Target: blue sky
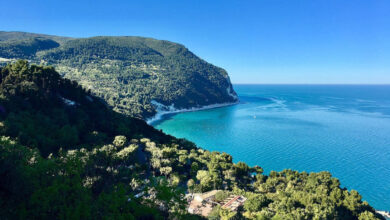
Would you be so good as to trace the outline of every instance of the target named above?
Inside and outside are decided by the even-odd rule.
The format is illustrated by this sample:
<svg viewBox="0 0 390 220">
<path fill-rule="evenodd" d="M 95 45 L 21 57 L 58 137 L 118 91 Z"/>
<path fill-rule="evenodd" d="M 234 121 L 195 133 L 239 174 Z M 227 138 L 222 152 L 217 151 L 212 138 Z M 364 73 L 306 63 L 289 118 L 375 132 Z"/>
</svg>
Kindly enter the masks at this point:
<svg viewBox="0 0 390 220">
<path fill-rule="evenodd" d="M 1 11 L 0 16 L 0 30 L 9 31 L 23 31 L 77 37 L 86 37 L 100 35 L 124 35 L 152 37 L 182 43 L 201 58 L 227 70 L 233 83 L 318 83 L 329 84 L 333 83 L 390 84 L 390 1 L 386 0 L 259 0 L 231 0 L 196 0 L 158 1 L 147 0 L 137 1 L 121 0 L 104 1 L 96 0 L 92 1 L 24 0 L 0 0 Z"/>
</svg>

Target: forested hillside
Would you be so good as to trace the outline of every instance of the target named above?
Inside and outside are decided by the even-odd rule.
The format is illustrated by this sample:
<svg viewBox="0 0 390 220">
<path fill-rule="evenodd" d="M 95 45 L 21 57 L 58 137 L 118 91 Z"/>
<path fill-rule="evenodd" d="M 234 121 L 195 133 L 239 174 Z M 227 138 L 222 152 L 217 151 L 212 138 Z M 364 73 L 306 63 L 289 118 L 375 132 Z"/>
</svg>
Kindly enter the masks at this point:
<svg viewBox="0 0 390 220">
<path fill-rule="evenodd" d="M 9 58 L 14 58 L 33 59 L 38 51 L 51 49 L 59 46 L 60 44 L 55 41 L 49 39 L 43 38 L 30 38 L 30 39 L 1 42 L 0 40 L 0 57 Z"/>
<path fill-rule="evenodd" d="M 0 42 L 8 41 L 27 40 L 28 40 L 32 38 L 41 38 L 50 39 L 60 43 L 61 44 L 66 41 L 72 39 L 68 37 L 63 37 L 51 35 L 42 34 L 30 33 L 26 32 L 10 31 L 11 32 L 5 31 L 0 31 Z"/>
<path fill-rule="evenodd" d="M 244 195 L 248 198 L 242 209 L 232 212 L 217 206 L 210 217 L 212 219 L 378 219 L 372 207 L 362 200 L 358 192 L 340 187 L 339 181 L 327 172 L 309 173 L 287 170 L 264 175 L 260 167 L 250 167 L 244 163 L 233 163 L 230 154 L 206 151 L 197 147 L 193 143 L 163 134 L 141 120 L 117 113 L 108 108 L 103 100 L 89 93 L 75 82 L 61 77 L 52 67 L 29 65 L 25 60 L 0 68 L 0 219 L 196 219 L 200 217 L 187 214 L 184 192 L 203 192 L 213 189 L 223 189 L 222 198 L 233 193 Z"/>
<path fill-rule="evenodd" d="M 238 100 L 226 71 L 199 58 L 183 46 L 172 42 L 139 37 L 98 37 L 74 39 L 24 33 L 19 33 L 0 32 L 0 48 L 0 58 L 7 59 L 28 59 L 37 64 L 53 65 L 62 76 L 76 81 L 96 95 L 104 99 L 115 111 L 140 118 L 149 118 L 156 113 L 156 106 L 151 103 L 160 103 L 166 106 L 171 106 L 177 109 L 190 108 L 195 108 L 213 104 L 234 103 Z"/>
</svg>

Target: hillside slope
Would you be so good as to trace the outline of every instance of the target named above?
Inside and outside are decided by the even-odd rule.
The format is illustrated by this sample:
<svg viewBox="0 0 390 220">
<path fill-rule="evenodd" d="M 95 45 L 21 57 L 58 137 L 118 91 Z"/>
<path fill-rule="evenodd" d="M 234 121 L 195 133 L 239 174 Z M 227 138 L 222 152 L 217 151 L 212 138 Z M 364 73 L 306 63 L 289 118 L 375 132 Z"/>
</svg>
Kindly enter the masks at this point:
<svg viewBox="0 0 390 220">
<path fill-rule="evenodd" d="M 21 37 L 15 34 L 5 37 L 7 32 L 0 32 L 0 39 L 6 39 L 0 43 L 0 58 L 13 59 L 21 58 L 30 60 L 34 63 L 52 65 L 65 77 L 77 81 L 83 86 L 105 100 L 115 111 L 145 119 L 153 116 L 159 110 L 197 108 L 214 104 L 233 103 L 239 101 L 228 76 L 226 71 L 199 58 L 182 45 L 166 41 L 137 37 L 98 37 L 75 39 L 64 39 L 60 42 L 57 37 L 40 35 L 36 37 Z M 58 42 L 57 46 L 47 41 Z"/>
<path fill-rule="evenodd" d="M 33 38 L 41 38 L 50 39 L 60 43 L 61 44 L 66 41 L 72 39 L 69 37 L 63 37 L 51 35 L 41 34 L 32 33 L 16 31 L 0 31 L 0 42 L 3 41 L 8 41 L 27 40 Z"/>
<path fill-rule="evenodd" d="M 196 149 L 191 143 L 168 136 L 156 130 L 141 120 L 122 115 L 113 111 L 100 99 L 87 92 L 75 82 L 63 78 L 51 67 L 29 66 L 26 61 L 19 61 L 0 70 L 0 219 L 149 219 L 165 219 L 169 216 L 185 216 L 182 206 L 182 190 L 167 183 L 166 179 L 156 178 L 150 174 L 155 171 L 150 165 L 150 153 L 145 150 L 145 145 L 158 143 L 159 148 L 163 143 L 167 146 L 182 144 L 177 149 L 191 148 Z M 148 191 L 150 198 L 137 198 L 133 196 L 143 191 Z M 163 210 L 157 208 L 166 200 L 172 203 Z"/>
</svg>

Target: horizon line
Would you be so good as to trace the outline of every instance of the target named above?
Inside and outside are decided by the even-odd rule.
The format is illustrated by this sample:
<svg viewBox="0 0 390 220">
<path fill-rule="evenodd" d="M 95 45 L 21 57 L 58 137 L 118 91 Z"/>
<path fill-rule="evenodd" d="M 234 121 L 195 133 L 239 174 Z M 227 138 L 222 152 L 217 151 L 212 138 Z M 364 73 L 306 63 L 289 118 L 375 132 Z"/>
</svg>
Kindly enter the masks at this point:
<svg viewBox="0 0 390 220">
<path fill-rule="evenodd" d="M 233 85 L 352 85 L 350 86 L 358 85 L 377 86 L 390 86 L 390 83 L 236 83 L 232 82 Z"/>
</svg>

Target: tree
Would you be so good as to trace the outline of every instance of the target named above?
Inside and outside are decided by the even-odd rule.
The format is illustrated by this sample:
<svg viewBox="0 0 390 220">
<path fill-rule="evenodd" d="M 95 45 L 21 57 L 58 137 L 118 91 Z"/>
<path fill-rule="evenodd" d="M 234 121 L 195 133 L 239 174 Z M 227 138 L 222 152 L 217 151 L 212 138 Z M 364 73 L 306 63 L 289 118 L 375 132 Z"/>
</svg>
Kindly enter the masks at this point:
<svg viewBox="0 0 390 220">
<path fill-rule="evenodd" d="M 196 177 L 200 182 L 201 189 L 202 191 L 206 191 L 212 188 L 212 179 L 209 174 L 208 171 L 204 170 L 199 170 L 197 173 Z"/>
<path fill-rule="evenodd" d="M 257 212 L 261 210 L 263 206 L 264 207 L 266 207 L 268 205 L 269 201 L 266 197 L 266 196 L 260 194 L 257 194 L 250 196 L 244 204 L 244 208 L 246 211 L 253 212 Z"/>
<path fill-rule="evenodd" d="M 187 183 L 187 187 L 190 193 L 193 193 L 194 191 L 195 181 L 193 179 L 189 179 Z"/>
<path fill-rule="evenodd" d="M 179 185 L 180 181 L 180 177 L 178 173 L 174 173 L 170 175 L 170 184 L 175 187 L 177 187 Z"/>
<path fill-rule="evenodd" d="M 191 167 L 190 172 L 191 176 L 195 176 L 200 168 L 198 163 L 197 162 L 193 162 L 191 165 Z"/>
<path fill-rule="evenodd" d="M 115 136 L 113 143 L 114 145 L 115 146 L 119 148 L 124 146 L 126 144 L 127 140 L 127 138 L 126 137 L 121 135 L 122 136 Z"/>
<path fill-rule="evenodd" d="M 226 191 L 220 191 L 218 192 L 217 192 L 215 196 L 215 200 L 218 202 L 222 202 L 223 201 L 227 198 L 229 197 L 230 193 Z"/>
<path fill-rule="evenodd" d="M 180 188 L 173 186 L 171 186 L 165 178 L 160 178 L 162 179 L 156 179 L 151 182 L 155 183 L 152 186 L 155 192 L 155 199 L 154 203 L 159 206 L 161 207 L 162 204 L 163 209 L 170 212 L 172 215 L 177 217 L 182 215 L 186 213 L 185 212 L 186 203 L 184 199 L 184 193 Z"/>
<path fill-rule="evenodd" d="M 373 213 L 371 212 L 365 211 L 361 213 L 360 214 L 358 218 L 360 220 L 370 220 L 377 219 Z"/>
<path fill-rule="evenodd" d="M 172 171 L 172 167 L 161 167 L 160 169 L 160 173 L 164 175 L 166 178 Z"/>
</svg>

